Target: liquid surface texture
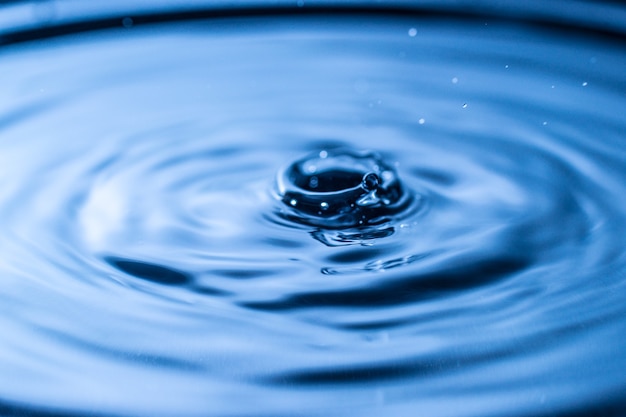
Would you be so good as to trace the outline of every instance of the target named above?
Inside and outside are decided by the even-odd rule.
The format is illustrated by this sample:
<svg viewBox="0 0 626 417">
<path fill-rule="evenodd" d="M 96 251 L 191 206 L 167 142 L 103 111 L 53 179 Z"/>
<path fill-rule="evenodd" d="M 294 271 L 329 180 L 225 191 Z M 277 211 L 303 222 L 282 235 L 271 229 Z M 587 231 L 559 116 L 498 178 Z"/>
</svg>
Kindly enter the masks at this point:
<svg viewBox="0 0 626 417">
<path fill-rule="evenodd" d="M 626 46 L 608 36 L 494 20 L 346 13 L 342 15 L 270 16 L 133 25 L 7 45 L 0 48 L 0 330 L 0 415 L 181 416 L 527 416 L 618 415 L 626 413 L 626 119 Z"/>
</svg>

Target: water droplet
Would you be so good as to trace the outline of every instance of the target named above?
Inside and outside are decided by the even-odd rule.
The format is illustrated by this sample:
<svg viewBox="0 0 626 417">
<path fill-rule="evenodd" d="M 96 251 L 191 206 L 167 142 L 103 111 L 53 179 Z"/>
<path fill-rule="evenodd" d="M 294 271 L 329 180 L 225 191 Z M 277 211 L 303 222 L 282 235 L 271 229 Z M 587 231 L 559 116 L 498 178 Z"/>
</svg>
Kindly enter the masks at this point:
<svg viewBox="0 0 626 417">
<path fill-rule="evenodd" d="M 411 37 L 415 37 L 417 35 L 417 31 L 416 28 L 410 28 L 408 31 L 408 35 Z"/>
<path fill-rule="evenodd" d="M 419 124 L 422 125 L 425 123 L 425 119 L 424 118 L 420 118 L 418 121 Z"/>
<path fill-rule="evenodd" d="M 370 152 L 359 152 L 342 149 L 317 152 L 297 161 L 279 173 L 276 190 L 277 197 L 289 208 L 275 211 L 280 216 L 299 223 L 332 229 L 347 228 L 362 225 L 376 225 L 388 221 L 392 215 L 400 214 L 408 208 L 413 200 L 411 195 L 402 186 L 393 167 L 382 161 L 378 155 Z M 311 165 L 316 167 L 314 174 L 310 172 Z"/>
<path fill-rule="evenodd" d="M 468 106 L 467 102 L 466 104 L 465 102 L 462 106 L 463 109 L 467 108 Z"/>
<path fill-rule="evenodd" d="M 365 191 L 373 191 L 377 189 L 380 181 L 378 176 L 374 173 L 369 173 L 364 176 L 362 183 L 362 186 Z"/>
<path fill-rule="evenodd" d="M 459 80 L 458 79 L 457 77 L 453 77 L 451 81 L 453 84 L 457 84 Z"/>
</svg>

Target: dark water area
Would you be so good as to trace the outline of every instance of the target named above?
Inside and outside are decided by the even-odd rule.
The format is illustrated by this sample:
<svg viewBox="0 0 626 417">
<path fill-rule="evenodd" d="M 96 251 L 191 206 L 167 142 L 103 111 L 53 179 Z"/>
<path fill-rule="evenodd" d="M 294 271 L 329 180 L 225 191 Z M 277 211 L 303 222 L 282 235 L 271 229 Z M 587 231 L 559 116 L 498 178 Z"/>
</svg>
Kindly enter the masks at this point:
<svg viewBox="0 0 626 417">
<path fill-rule="evenodd" d="M 334 14 L 305 6 L 270 13 L 178 14 L 129 18 L 105 16 L 101 23 L 0 33 L 0 343 L 0 415 L 15 416 L 382 416 L 626 416 L 626 35 L 612 26 L 540 24 L 523 20 L 459 14 L 349 10 Z"/>
</svg>

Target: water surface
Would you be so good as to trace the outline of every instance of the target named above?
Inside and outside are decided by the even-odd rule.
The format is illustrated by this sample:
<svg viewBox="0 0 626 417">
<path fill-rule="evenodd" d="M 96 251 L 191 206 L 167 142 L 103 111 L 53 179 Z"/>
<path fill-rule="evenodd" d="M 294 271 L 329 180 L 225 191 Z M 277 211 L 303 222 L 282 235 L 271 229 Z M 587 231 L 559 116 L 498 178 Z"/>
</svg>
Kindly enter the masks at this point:
<svg viewBox="0 0 626 417">
<path fill-rule="evenodd" d="M 625 413 L 626 252 L 625 46 L 618 38 L 496 20 L 386 15 L 319 15 L 187 21 L 156 25 L 134 25 L 8 45 L 0 49 L 0 163 L 0 329 L 0 412 L 11 415 L 146 415 L 169 416 L 414 415 L 445 416 L 619 414 Z M 276 181 L 291 163 L 337 149 L 373 153 L 396 174 L 410 202 L 372 222 L 327 224 L 324 216 L 303 212 L 281 200 Z M 360 182 L 345 177 L 339 187 L 359 187 Z"/>
</svg>

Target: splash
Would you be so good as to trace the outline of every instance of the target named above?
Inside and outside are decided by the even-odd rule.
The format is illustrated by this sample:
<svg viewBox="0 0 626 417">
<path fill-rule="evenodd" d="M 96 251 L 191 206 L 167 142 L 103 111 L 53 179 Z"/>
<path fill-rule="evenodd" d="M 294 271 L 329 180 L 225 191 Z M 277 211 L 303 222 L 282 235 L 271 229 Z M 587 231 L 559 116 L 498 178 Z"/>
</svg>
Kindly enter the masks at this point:
<svg viewBox="0 0 626 417">
<path fill-rule="evenodd" d="M 276 185 L 276 192 L 279 198 L 284 204 L 279 214 L 286 219 L 302 224 L 320 227 L 326 229 L 339 229 L 377 225 L 385 223 L 408 208 L 413 200 L 412 196 L 403 186 L 394 168 L 374 152 L 343 149 L 323 150 L 296 161 L 278 174 Z"/>
</svg>

